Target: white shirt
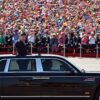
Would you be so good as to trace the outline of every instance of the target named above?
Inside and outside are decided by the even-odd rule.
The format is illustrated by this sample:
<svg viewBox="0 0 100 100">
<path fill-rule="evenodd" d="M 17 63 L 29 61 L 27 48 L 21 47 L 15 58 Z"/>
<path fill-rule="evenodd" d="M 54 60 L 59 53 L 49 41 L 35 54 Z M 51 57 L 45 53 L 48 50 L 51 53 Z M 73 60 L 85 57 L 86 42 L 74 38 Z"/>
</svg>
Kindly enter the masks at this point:
<svg viewBox="0 0 100 100">
<path fill-rule="evenodd" d="M 29 35 L 28 38 L 28 42 L 34 43 L 35 41 L 35 37 L 33 35 Z"/>
<path fill-rule="evenodd" d="M 96 38 L 94 37 L 89 37 L 89 44 L 96 44 Z"/>
</svg>

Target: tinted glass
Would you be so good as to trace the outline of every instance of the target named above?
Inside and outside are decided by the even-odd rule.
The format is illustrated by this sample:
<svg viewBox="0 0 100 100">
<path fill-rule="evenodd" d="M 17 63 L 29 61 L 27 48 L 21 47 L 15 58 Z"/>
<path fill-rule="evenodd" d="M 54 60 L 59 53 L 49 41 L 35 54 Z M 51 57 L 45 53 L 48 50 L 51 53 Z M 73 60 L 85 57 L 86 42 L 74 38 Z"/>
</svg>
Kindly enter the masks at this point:
<svg viewBox="0 0 100 100">
<path fill-rule="evenodd" d="M 61 61 L 57 59 L 41 59 L 43 70 L 44 71 L 70 71 L 69 65 L 68 65 L 62 61 Z"/>
<path fill-rule="evenodd" d="M 9 68 L 9 71 L 36 71 L 36 68 L 35 59 L 14 59 L 12 60 L 11 60 Z"/>
<path fill-rule="evenodd" d="M 6 60 L 1 60 L 0 63 L 0 72 L 4 71 L 5 66 L 6 64 Z"/>
</svg>

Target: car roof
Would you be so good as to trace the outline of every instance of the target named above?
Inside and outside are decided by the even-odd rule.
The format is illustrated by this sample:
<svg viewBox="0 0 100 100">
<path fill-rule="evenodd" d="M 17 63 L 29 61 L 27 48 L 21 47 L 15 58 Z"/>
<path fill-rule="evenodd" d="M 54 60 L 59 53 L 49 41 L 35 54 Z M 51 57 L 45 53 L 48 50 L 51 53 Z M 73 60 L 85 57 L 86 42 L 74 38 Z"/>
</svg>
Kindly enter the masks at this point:
<svg viewBox="0 0 100 100">
<path fill-rule="evenodd" d="M 32 57 L 36 56 L 45 57 L 58 57 L 66 59 L 66 57 L 54 54 L 31 54 L 33 55 L 28 55 L 25 57 Z M 2 54 L 1 53 L 0 58 L 11 57 L 18 57 L 18 56 L 11 54 Z"/>
</svg>

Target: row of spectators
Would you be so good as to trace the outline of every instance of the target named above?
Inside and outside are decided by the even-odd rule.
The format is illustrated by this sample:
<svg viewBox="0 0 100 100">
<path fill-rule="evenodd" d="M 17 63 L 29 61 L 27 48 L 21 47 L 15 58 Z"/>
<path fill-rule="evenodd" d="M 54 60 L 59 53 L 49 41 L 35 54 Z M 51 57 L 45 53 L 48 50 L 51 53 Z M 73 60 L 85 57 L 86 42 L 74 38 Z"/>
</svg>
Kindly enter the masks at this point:
<svg viewBox="0 0 100 100">
<path fill-rule="evenodd" d="M 57 51 L 57 47 L 59 46 L 63 46 L 64 42 L 66 46 L 67 47 L 77 47 L 81 44 L 86 47 L 89 46 L 93 48 L 97 45 L 96 44 L 100 47 L 100 0 L 3 0 L 3 2 L 0 1 L 0 44 L 3 45 L 10 46 L 18 40 L 20 34 L 25 33 L 27 34 L 27 42 L 31 42 L 35 46 L 45 46 L 50 43 L 52 50 L 53 51 Z"/>
<path fill-rule="evenodd" d="M 33 47 L 40 47 L 40 48 L 48 46 L 49 43 L 51 50 L 52 48 L 52 52 L 55 52 L 53 51 L 57 52 L 59 47 L 63 47 L 65 43 L 66 48 L 79 48 L 81 44 L 83 48 L 92 48 L 90 49 L 96 48 L 97 44 L 100 49 L 100 34 L 97 34 L 96 38 L 94 34 L 95 33 L 91 33 L 91 35 L 86 35 L 86 34 L 81 37 L 79 37 L 81 36 L 77 34 L 73 32 L 72 32 L 69 34 L 63 33 L 60 38 L 59 38 L 58 34 L 57 36 L 56 33 L 54 33 L 51 35 L 45 34 L 43 35 L 35 33 L 32 31 L 31 30 L 29 35 L 27 34 L 26 44 L 27 46 L 30 45 L 31 42 L 33 45 Z M 4 37 L 3 33 L 1 36 L 0 34 L 0 45 L 3 46 L 11 46 L 17 42 L 19 38 L 19 33 L 17 29 L 14 34 L 15 35 L 8 36 L 10 37 L 6 36 Z"/>
</svg>

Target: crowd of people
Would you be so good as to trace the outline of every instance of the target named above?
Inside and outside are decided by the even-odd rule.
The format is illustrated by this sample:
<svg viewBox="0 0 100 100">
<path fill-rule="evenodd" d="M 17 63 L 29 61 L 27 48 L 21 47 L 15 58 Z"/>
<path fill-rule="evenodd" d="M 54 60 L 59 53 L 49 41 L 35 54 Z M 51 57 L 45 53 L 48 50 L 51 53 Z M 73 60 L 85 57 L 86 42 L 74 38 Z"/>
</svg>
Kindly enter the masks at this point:
<svg viewBox="0 0 100 100">
<path fill-rule="evenodd" d="M 17 42 L 19 38 L 19 35 L 25 33 L 27 36 L 26 44 L 32 43 L 34 45 L 32 46 L 42 47 L 47 46 L 48 43 L 53 53 L 58 51 L 58 47 L 63 46 L 65 43 L 66 48 L 74 47 L 78 47 L 81 45 L 86 48 L 88 47 L 93 48 L 95 48 L 97 44 L 100 48 L 100 0 L 2 0 L 4 1 L 0 1 L 0 45 L 2 46 L 6 45 L 7 46 L 11 46 Z"/>
</svg>

